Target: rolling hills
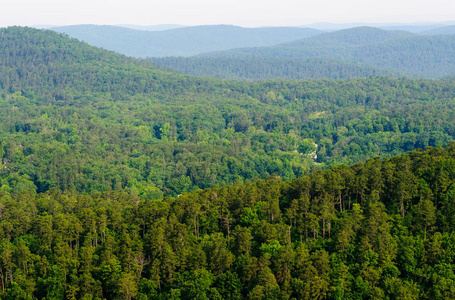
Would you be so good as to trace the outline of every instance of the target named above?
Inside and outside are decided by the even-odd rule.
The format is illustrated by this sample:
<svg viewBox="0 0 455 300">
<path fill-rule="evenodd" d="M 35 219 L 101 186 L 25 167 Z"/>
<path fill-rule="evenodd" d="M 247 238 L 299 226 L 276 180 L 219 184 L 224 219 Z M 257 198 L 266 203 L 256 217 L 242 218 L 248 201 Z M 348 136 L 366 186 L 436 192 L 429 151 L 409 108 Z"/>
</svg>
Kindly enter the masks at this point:
<svg viewBox="0 0 455 300">
<path fill-rule="evenodd" d="M 351 164 L 378 155 L 388 157 L 418 148 L 447 144 L 455 138 L 454 111 L 455 90 L 453 80 L 418 80 L 371 77 L 366 79 L 332 80 L 241 82 L 193 77 L 160 70 L 144 60 L 138 60 L 91 46 L 56 32 L 16 27 L 1 29 L 0 42 L 0 93 L 1 189 L 8 193 L 29 189 L 43 192 L 53 188 L 64 190 L 73 189 L 79 193 L 123 189 L 151 199 L 177 195 L 184 192 L 275 174 L 286 180 L 291 180 L 316 167 L 321 168 L 342 163 Z"/>
<path fill-rule="evenodd" d="M 455 33 L 455 25 L 451 25 L 447 26 L 431 29 L 421 32 L 421 34 L 430 35 L 442 35 L 440 34 L 448 35 L 454 35 Z"/>
<path fill-rule="evenodd" d="M 455 78 L 437 80 L 379 77 L 338 80 L 278 80 L 243 82 L 189 76 L 157 69 L 152 63 L 100 49 L 52 31 L 12 27 L 0 29 L 0 268 L 0 299 L 234 299 L 453 299 L 455 295 Z M 353 39 L 352 44 L 364 43 Z"/>
<path fill-rule="evenodd" d="M 312 36 L 322 32 L 314 29 L 277 27 L 269 28 L 245 28 L 227 25 L 196 26 L 160 31 L 146 31 L 114 26 L 84 25 L 75 25 L 73 26 L 56 27 L 52 29 L 58 32 L 65 33 L 72 37 L 88 43 L 92 45 L 117 52 L 129 56 L 142 58 L 149 57 L 176 56 L 190 56 L 202 53 L 243 47 L 268 46 Z"/>
<path fill-rule="evenodd" d="M 243 80 L 274 79 L 350 78 L 355 77 L 382 76 L 421 78 L 443 78 L 455 75 L 455 59 L 452 54 L 455 47 L 455 35 L 433 35 L 423 35 L 397 30 L 386 30 L 370 27 L 359 27 L 324 33 L 313 29 L 301 28 L 244 28 L 224 25 L 210 26 L 195 26 L 154 32 L 113 26 L 78 25 L 54 28 L 53 30 L 64 33 L 93 45 L 134 57 L 156 57 L 152 61 L 162 66 L 191 75 Z M 450 31 L 451 26 L 437 30 Z"/>
<path fill-rule="evenodd" d="M 347 29 L 329 33 L 325 33 L 312 37 L 275 46 L 267 47 L 244 48 L 203 54 L 204 57 L 268 57 L 291 58 L 324 58 L 339 59 L 366 64 L 370 66 L 377 67 L 392 71 L 404 73 L 411 77 L 432 78 L 441 78 L 455 75 L 455 57 L 453 53 L 455 46 L 455 35 L 443 35 L 425 36 L 402 31 L 387 31 L 375 28 L 359 27 L 360 28 Z"/>
<path fill-rule="evenodd" d="M 206 57 L 243 57 L 248 56 L 271 57 L 317 57 L 352 58 L 352 54 L 358 47 L 362 47 L 379 44 L 389 41 L 403 38 L 416 37 L 419 35 L 404 31 L 389 31 L 371 27 L 355 27 L 357 28 L 346 29 L 327 33 L 323 33 L 319 35 L 269 47 L 255 47 L 229 50 L 210 53 L 206 53 L 199 55 Z"/>
</svg>

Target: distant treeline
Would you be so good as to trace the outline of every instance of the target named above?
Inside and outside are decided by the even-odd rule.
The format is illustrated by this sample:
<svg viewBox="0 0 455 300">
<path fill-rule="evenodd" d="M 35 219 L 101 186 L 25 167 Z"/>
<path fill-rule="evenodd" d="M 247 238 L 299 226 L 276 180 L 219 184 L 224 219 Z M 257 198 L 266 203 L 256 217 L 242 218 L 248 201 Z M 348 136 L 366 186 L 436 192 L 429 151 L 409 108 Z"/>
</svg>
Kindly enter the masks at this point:
<svg viewBox="0 0 455 300">
<path fill-rule="evenodd" d="M 263 79 L 282 78 L 289 79 L 332 78 L 337 79 L 341 78 L 364 77 L 383 75 L 397 77 L 404 76 L 414 78 L 441 78 L 455 76 L 455 35 L 418 35 L 403 31 L 388 31 L 375 28 L 360 27 L 329 33 L 325 33 L 288 43 L 267 47 L 253 47 L 206 53 L 190 58 L 171 58 L 151 59 L 156 63 L 187 74 L 203 76 L 239 79 Z"/>
<path fill-rule="evenodd" d="M 188 58 L 182 57 L 149 58 L 148 60 L 154 63 L 164 70 L 170 70 L 196 76 L 213 77 L 226 79 L 245 80 L 295 79 L 311 79 L 330 78 L 335 79 L 362 78 L 374 76 L 404 77 L 404 73 L 382 69 L 365 64 L 354 62 L 333 59 L 319 58 L 281 58 L 259 57 L 250 56 L 252 57 L 192 57 Z"/>
</svg>

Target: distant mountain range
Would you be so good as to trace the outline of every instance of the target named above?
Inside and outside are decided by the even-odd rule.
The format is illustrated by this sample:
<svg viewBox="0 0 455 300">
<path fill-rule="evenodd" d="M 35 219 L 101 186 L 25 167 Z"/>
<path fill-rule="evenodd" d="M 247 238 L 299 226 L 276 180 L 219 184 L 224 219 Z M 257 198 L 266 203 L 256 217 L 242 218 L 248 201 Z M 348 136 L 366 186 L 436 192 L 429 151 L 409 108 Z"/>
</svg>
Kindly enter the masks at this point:
<svg viewBox="0 0 455 300">
<path fill-rule="evenodd" d="M 175 29 L 186 27 L 188 27 L 184 25 L 172 24 L 148 25 L 142 25 L 124 24 L 118 24 L 120 25 L 115 25 L 115 26 L 128 28 L 131 29 L 149 31 L 159 31 Z"/>
<path fill-rule="evenodd" d="M 422 32 L 422 34 L 431 35 L 437 35 L 442 34 L 447 35 L 451 35 L 455 34 L 455 25 L 449 25 L 451 26 L 440 27 L 428 30 Z"/>
<path fill-rule="evenodd" d="M 326 31 L 335 31 L 339 30 L 365 26 L 370 27 L 374 27 L 387 30 L 402 30 L 409 31 L 415 33 L 421 33 L 425 31 L 440 28 L 451 25 L 455 25 L 455 21 L 447 21 L 445 22 L 426 22 L 404 23 L 369 23 L 365 22 L 349 23 L 331 23 L 325 22 L 315 23 L 299 26 L 301 27 L 312 28 L 321 30 Z"/>
<path fill-rule="evenodd" d="M 316 29 L 280 27 L 266 28 L 245 28 L 227 25 L 202 26 L 186 27 L 161 31 L 151 31 L 137 30 L 116 26 L 84 25 L 75 25 L 75 26 L 53 27 L 52 30 L 66 34 L 95 46 L 138 58 L 172 56 L 191 56 L 207 52 L 224 50 L 245 47 L 256 47 L 269 46 L 292 41 L 316 35 L 322 32 Z"/>
<path fill-rule="evenodd" d="M 388 30 L 365 26 L 327 32 L 308 28 L 245 28 L 227 25 L 198 26 L 173 28 L 180 25 L 145 26 L 124 25 L 132 28 L 116 26 L 80 25 L 51 28 L 54 30 L 86 42 L 92 45 L 133 57 L 148 58 L 161 67 L 193 75 L 244 80 L 249 80 L 283 78 L 287 79 L 332 78 L 343 78 L 377 76 L 428 78 L 441 78 L 455 75 L 455 25 L 439 24 L 381 24 L 389 28 L 407 28 L 414 32 L 402 30 Z M 337 24 L 325 24 L 327 28 Z M 319 24 L 319 28 L 325 27 Z M 354 24 L 343 24 L 347 26 Z"/>
<path fill-rule="evenodd" d="M 352 53 L 357 47 L 362 47 L 397 39 L 413 37 L 419 35 L 404 31 L 388 31 L 370 27 L 356 27 L 358 28 L 346 29 L 322 34 L 308 38 L 303 39 L 268 47 L 257 47 L 241 48 L 230 50 L 203 54 L 200 56 L 215 57 L 244 57 L 248 56 L 269 57 L 321 57 L 344 58 L 348 55 L 351 59 Z"/>
<path fill-rule="evenodd" d="M 203 54 L 201 57 L 234 58 L 256 57 L 269 58 L 312 58 L 341 60 L 355 62 L 406 74 L 411 77 L 438 78 L 455 76 L 455 35 L 420 35 L 404 31 L 388 31 L 376 28 L 366 27 L 347 29 L 334 32 L 326 33 L 292 42 L 269 47 L 244 48 Z"/>
</svg>

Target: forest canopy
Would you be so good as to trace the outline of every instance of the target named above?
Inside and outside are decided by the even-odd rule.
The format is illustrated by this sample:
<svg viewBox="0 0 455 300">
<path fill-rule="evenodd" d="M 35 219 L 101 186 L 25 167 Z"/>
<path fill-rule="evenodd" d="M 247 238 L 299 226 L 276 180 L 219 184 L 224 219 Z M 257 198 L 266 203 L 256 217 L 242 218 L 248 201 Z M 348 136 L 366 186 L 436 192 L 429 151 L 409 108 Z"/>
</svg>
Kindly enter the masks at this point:
<svg viewBox="0 0 455 300">
<path fill-rule="evenodd" d="M 446 149 L 439 147 L 382 160 L 375 158 L 348 167 L 338 166 L 323 170 L 314 170 L 308 175 L 286 182 L 275 176 L 228 186 L 219 186 L 160 200 L 152 200 L 122 191 L 110 191 L 79 195 L 72 189 L 62 192 L 54 188 L 38 195 L 31 189 L 12 196 L 0 192 L 1 219 L 0 224 L 0 275 L 2 299 L 167 299 L 449 299 L 455 297 L 454 252 L 455 239 L 454 224 L 455 143 L 450 143 Z"/>
<path fill-rule="evenodd" d="M 32 189 L 42 193 L 54 187 L 61 190 L 74 189 L 79 193 L 122 189 L 152 198 L 177 195 L 186 192 L 275 174 L 286 180 L 297 178 L 313 168 L 325 168 L 332 165 L 351 164 L 376 156 L 389 157 L 419 148 L 448 144 L 455 136 L 454 119 L 455 92 L 453 79 L 441 80 L 419 80 L 378 77 L 364 79 L 289 81 L 280 80 L 251 83 L 192 77 L 158 70 L 146 61 L 140 61 L 90 46 L 55 32 L 25 28 L 12 27 L 0 30 L 0 125 L 1 189 L 9 193 Z M 304 140 L 317 144 L 316 156 L 299 151 Z"/>
</svg>

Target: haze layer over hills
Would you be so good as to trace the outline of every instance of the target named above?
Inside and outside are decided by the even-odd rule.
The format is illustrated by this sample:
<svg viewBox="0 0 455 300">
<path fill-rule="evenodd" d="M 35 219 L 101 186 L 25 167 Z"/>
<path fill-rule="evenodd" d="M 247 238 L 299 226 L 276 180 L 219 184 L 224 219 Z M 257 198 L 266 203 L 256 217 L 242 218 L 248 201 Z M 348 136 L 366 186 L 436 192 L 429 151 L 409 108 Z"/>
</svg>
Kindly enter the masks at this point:
<svg viewBox="0 0 455 300">
<path fill-rule="evenodd" d="M 379 76 L 422 78 L 442 78 L 455 75 L 455 59 L 452 54 L 455 48 L 455 38 L 453 34 L 453 26 L 442 26 L 434 28 L 436 25 L 424 27 L 411 26 L 417 33 L 401 30 L 387 30 L 370 27 L 357 27 L 325 33 L 314 29 L 302 28 L 244 28 L 224 25 L 187 27 L 153 32 L 113 26 L 79 25 L 54 28 L 56 30 L 85 41 L 93 45 L 135 57 L 147 57 L 161 67 L 192 75 L 244 80 L 332 78 L 337 79 L 358 77 Z M 189 56 L 198 54 L 194 57 L 181 58 Z"/>
<path fill-rule="evenodd" d="M 455 35 L 434 35 L 430 36 L 413 34 L 405 31 L 387 31 L 375 28 L 365 27 L 347 29 L 329 33 L 325 33 L 312 37 L 288 43 L 270 47 L 236 49 L 227 51 L 204 54 L 200 56 L 226 58 L 233 58 L 260 57 L 267 58 L 326 58 L 361 63 L 366 65 L 404 74 L 411 77 L 432 78 L 441 78 L 455 75 Z"/>
<path fill-rule="evenodd" d="M 83 25 L 76 25 L 52 28 L 53 30 L 64 33 L 95 46 L 130 56 L 143 58 L 148 57 L 179 56 L 190 56 L 206 52 L 223 50 L 243 47 L 268 46 L 312 36 L 322 31 L 304 28 L 245 28 L 227 25 L 201 26 L 188 27 L 154 32 L 132 29 L 115 26 Z"/>
</svg>

